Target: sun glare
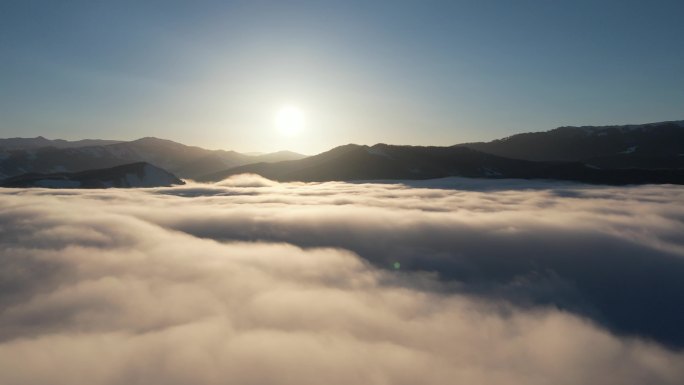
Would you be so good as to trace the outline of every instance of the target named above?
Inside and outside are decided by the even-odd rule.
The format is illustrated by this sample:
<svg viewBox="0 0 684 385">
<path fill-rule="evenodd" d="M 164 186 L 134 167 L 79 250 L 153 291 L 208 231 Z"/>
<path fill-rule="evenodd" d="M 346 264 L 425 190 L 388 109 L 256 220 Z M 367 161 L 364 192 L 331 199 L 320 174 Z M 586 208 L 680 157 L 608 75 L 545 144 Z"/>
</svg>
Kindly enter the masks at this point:
<svg viewBox="0 0 684 385">
<path fill-rule="evenodd" d="M 275 123 L 277 128 L 281 134 L 290 136 L 298 133 L 304 128 L 304 114 L 302 110 L 294 106 L 285 106 L 278 111 L 275 118 Z"/>
</svg>

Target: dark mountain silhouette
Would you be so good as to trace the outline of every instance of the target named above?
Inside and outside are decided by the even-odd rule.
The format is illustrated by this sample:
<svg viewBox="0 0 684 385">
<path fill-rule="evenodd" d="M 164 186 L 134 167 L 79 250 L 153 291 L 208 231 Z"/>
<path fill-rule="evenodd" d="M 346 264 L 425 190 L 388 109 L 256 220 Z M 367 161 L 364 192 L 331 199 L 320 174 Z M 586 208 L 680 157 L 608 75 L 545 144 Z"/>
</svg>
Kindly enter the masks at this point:
<svg viewBox="0 0 684 385">
<path fill-rule="evenodd" d="M 467 143 L 459 145 L 492 154 L 509 158 L 538 161 L 577 161 L 601 168 L 684 168 L 684 121 L 672 121 L 637 125 L 609 126 L 560 127 L 549 131 L 518 134 L 491 142 Z"/>
<path fill-rule="evenodd" d="M 145 187 L 158 187 L 176 185 L 185 183 L 174 175 L 162 169 L 145 162 L 140 162 L 104 169 L 97 169 L 74 173 L 57 173 L 49 174 L 31 173 L 9 178 L 0 183 L 0 187 L 23 187 L 72 188 L 104 188 L 115 187 L 122 188 Z"/>
<path fill-rule="evenodd" d="M 381 179 L 427 179 L 454 176 L 481 178 L 512 178 L 564 180 L 604 184 L 616 184 L 669 183 L 684 184 L 684 169 L 655 170 L 635 169 L 600 169 L 577 162 L 539 162 L 506 158 L 474 150 L 463 146 L 439 147 L 401 146 L 378 144 L 371 147 L 351 144 L 336 148 L 318 155 L 298 160 L 272 163 L 263 163 L 241 166 L 205 176 L 198 179 L 204 181 L 217 181 L 232 175 L 244 173 L 255 173 L 270 179 L 282 181 L 376 180 Z"/>
<path fill-rule="evenodd" d="M 168 140 L 148 137 L 128 142 L 119 142 L 102 145 L 93 145 L 63 148 L 53 145 L 55 141 L 44 139 L 30 140 L 34 144 L 42 143 L 48 145 L 41 147 L 29 147 L 9 149 L 0 149 L 0 178 L 10 177 L 32 172 L 44 173 L 67 172 L 76 172 L 99 168 L 105 168 L 137 162 L 147 162 L 170 171 L 183 178 L 195 178 L 199 176 L 237 166 L 251 163 L 301 159 L 303 155 L 285 151 L 257 156 L 251 156 L 232 151 L 216 150 L 209 150 L 198 147 L 188 146 Z"/>
<path fill-rule="evenodd" d="M 424 147 L 377 145 L 371 147 L 347 145 L 310 157 L 286 151 L 269 154 L 251 155 L 230 151 L 205 149 L 158 138 L 148 137 L 128 142 L 89 140 L 71 142 L 38 138 L 0 139 L 0 179 L 34 172 L 43 173 L 77 172 L 92 169 L 106 168 L 137 162 L 146 162 L 167 170 L 182 178 L 212 180 L 242 172 L 253 172 L 279 180 L 428 179 L 454 175 L 493 178 L 536 178 L 572 180 L 595 183 L 625 184 L 634 183 L 678 183 L 684 164 L 684 120 L 637 125 L 592 127 L 562 127 L 545 132 L 525 133 L 486 143 L 468 143 L 447 147 Z"/>
</svg>

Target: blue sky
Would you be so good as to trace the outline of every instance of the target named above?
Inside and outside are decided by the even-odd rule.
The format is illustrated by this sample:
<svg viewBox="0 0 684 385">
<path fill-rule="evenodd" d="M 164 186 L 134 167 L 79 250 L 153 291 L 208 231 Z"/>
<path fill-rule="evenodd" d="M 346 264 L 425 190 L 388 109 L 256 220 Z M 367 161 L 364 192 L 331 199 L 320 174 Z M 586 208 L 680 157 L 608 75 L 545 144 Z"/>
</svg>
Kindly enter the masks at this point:
<svg viewBox="0 0 684 385">
<path fill-rule="evenodd" d="M 603 125 L 684 119 L 684 2 L 680 1 L 297 1 L 52 1 L 6 0 L 0 1 L 0 137 L 35 136 L 70 139 L 91 138 L 133 139 L 145 136 L 157 136 L 204 147 L 252 151 L 293 150 L 312 154 L 345 143 L 378 143 L 448 145 L 467 141 L 488 140 L 519 132 L 545 130 L 564 125 Z M 299 135 L 281 136 L 273 126 L 274 116 L 283 105 L 295 105 L 304 112 L 306 125 Z"/>
</svg>

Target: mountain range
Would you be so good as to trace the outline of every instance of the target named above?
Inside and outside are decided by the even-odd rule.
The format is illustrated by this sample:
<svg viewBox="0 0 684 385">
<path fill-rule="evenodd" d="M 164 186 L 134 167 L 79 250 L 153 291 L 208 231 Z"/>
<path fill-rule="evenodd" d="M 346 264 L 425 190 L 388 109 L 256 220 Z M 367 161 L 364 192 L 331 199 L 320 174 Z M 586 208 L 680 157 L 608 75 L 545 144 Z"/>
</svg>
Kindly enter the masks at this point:
<svg viewBox="0 0 684 385">
<path fill-rule="evenodd" d="M 236 174 L 253 173 L 275 180 L 289 181 L 366 180 L 389 179 L 427 179 L 454 176 L 485 178 L 555 179 L 607 184 L 684 183 L 684 120 L 639 125 L 588 127 L 561 127 L 550 131 L 519 134 L 486 143 L 468 143 L 445 147 L 402 146 L 379 144 L 370 147 L 351 144 L 338 147 L 327 152 L 299 160 L 245 165 L 204 176 L 201 181 L 217 181 Z"/>
<path fill-rule="evenodd" d="M 441 147 L 401 146 L 378 144 L 371 147 L 349 144 L 318 155 L 298 160 L 269 163 L 251 164 L 234 168 L 200 178 L 200 181 L 218 181 L 235 174 L 254 173 L 273 180 L 284 181 L 379 180 L 383 179 L 400 180 L 432 179 L 454 176 L 477 178 L 508 178 L 565 180 L 589 183 L 622 185 L 629 184 L 662 183 L 684 184 L 684 168 L 662 169 L 640 169 L 634 168 L 612 169 L 604 169 L 578 162 L 534 161 L 506 158 L 486 153 L 461 146 Z"/>
<path fill-rule="evenodd" d="M 461 146 L 508 158 L 538 161 L 575 161 L 602 168 L 684 168 L 684 121 L 670 121 L 637 125 L 610 126 L 560 127 L 549 131 L 518 134 L 490 142 L 466 143 Z"/>
<path fill-rule="evenodd" d="M 61 139 L 51 140 L 40 136 L 33 138 L 14 138 L 0 139 L 0 149 L 9 150 L 33 149 L 46 147 L 65 148 L 73 148 L 91 146 L 106 145 L 120 143 L 123 141 L 111 140 L 88 139 L 73 141 L 69 141 Z"/>
<path fill-rule="evenodd" d="M 270 162 L 303 158 L 304 155 L 286 151 L 259 155 L 246 155 L 234 151 L 210 150 L 192 146 L 188 146 L 168 140 L 149 137 L 127 142 L 90 140 L 71 142 L 60 140 L 49 140 L 40 137 L 28 139 L 18 138 L 0 140 L 0 179 L 30 173 L 44 173 L 77 172 L 93 169 L 99 169 L 139 162 L 146 162 L 166 170 L 182 178 L 193 179 L 214 172 L 241 165 L 258 162 Z"/>
<path fill-rule="evenodd" d="M 289 181 L 368 180 L 387 179 L 426 179 L 456 176 L 487 178 L 558 179 L 593 183 L 616 184 L 667 183 L 684 184 L 684 120 L 637 125 L 562 127 L 544 132 L 523 133 L 490 142 L 466 143 L 449 146 L 402 146 L 383 144 L 370 146 L 347 144 L 311 157 L 286 151 L 268 154 L 243 154 L 232 151 L 202 149 L 158 138 L 144 138 L 128 142 L 90 140 L 71 142 L 60 140 L 51 141 L 41 137 L 30 139 L 0 139 L 0 179 L 31 173 L 68 173 L 107 168 L 138 162 L 146 162 L 184 178 L 202 181 L 218 181 L 235 174 L 254 173 L 274 180 Z"/>
</svg>

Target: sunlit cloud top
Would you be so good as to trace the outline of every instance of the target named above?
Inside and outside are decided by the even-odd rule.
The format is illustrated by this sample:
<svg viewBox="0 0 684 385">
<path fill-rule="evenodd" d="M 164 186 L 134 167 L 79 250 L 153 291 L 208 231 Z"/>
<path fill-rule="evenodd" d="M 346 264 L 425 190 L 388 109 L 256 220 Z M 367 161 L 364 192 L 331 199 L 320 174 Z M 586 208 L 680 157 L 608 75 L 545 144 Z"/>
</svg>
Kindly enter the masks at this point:
<svg viewBox="0 0 684 385">
<path fill-rule="evenodd" d="M 0 189 L 0 284 L 0 382 L 4 385 L 45 384 L 263 384 L 535 384 L 684 384 L 684 313 L 680 312 L 684 286 L 684 207 L 682 186 L 601 187 L 544 181 L 451 179 L 398 183 L 280 183 L 252 175 L 239 175 L 215 184 L 190 183 L 172 188 L 76 190 L 32 189 Z"/>
</svg>

